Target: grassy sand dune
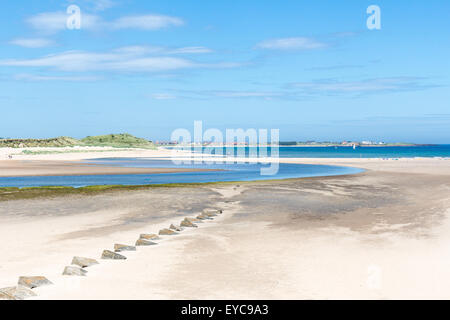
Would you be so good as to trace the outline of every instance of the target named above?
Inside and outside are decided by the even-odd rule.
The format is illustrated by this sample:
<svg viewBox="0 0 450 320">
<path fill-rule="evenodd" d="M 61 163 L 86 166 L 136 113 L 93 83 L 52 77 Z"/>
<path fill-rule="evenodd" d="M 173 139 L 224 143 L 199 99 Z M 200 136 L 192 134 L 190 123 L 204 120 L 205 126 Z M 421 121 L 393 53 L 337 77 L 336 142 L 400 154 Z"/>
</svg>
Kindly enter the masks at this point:
<svg viewBox="0 0 450 320">
<path fill-rule="evenodd" d="M 23 148 L 46 147 L 63 147 L 86 146 L 96 146 L 122 148 L 155 148 L 155 146 L 152 142 L 142 138 L 138 138 L 126 133 L 122 134 L 113 134 L 97 136 L 89 136 L 80 140 L 69 137 L 62 137 L 47 139 L 0 139 L 0 148 Z"/>
</svg>

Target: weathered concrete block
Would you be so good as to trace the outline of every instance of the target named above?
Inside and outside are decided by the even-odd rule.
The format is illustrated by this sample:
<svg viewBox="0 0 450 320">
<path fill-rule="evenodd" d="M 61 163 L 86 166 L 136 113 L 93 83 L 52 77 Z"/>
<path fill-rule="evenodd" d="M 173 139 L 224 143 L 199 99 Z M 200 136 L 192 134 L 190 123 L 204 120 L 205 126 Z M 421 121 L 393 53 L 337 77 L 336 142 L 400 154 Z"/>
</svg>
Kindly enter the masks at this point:
<svg viewBox="0 0 450 320">
<path fill-rule="evenodd" d="M 213 219 L 203 214 L 202 214 L 198 216 L 197 215 L 197 219 L 202 220 L 211 220 Z"/>
<path fill-rule="evenodd" d="M 0 289 L 0 301 L 9 300 L 18 300 L 16 299 L 12 296 L 3 292 Z"/>
<path fill-rule="evenodd" d="M 170 229 L 176 231 L 180 232 L 184 230 L 180 227 L 178 226 L 176 226 L 173 224 L 171 224 Z"/>
<path fill-rule="evenodd" d="M 147 240 L 156 240 L 160 239 L 158 235 L 154 234 L 141 234 L 140 237 L 140 239 Z"/>
<path fill-rule="evenodd" d="M 178 234 L 174 231 L 169 229 L 163 229 L 159 231 L 159 235 L 173 235 Z"/>
<path fill-rule="evenodd" d="M 146 246 L 157 245 L 157 243 L 143 239 L 138 239 L 136 242 L 136 246 Z"/>
<path fill-rule="evenodd" d="M 99 264 L 97 260 L 88 258 L 80 257 L 74 257 L 71 264 L 76 265 L 82 268 L 84 268 L 89 267 L 94 265 Z"/>
<path fill-rule="evenodd" d="M 134 246 L 125 245 L 121 244 L 115 244 L 114 247 L 115 252 L 132 251 L 136 251 L 136 247 Z"/>
<path fill-rule="evenodd" d="M 0 289 L 0 301 L 5 300 L 18 300 L 16 299 L 12 296 L 6 293 L 2 292 L 3 289 Z"/>
<path fill-rule="evenodd" d="M 23 300 L 27 298 L 36 296 L 36 293 L 35 293 L 30 289 L 26 287 L 22 286 L 15 286 L 17 287 L 12 287 L 0 289 L 0 300 Z"/>
<path fill-rule="evenodd" d="M 222 214 L 222 210 L 212 209 L 205 209 L 204 211 L 203 209 L 203 214 L 207 215 L 208 216 L 216 216 L 220 214 Z"/>
<path fill-rule="evenodd" d="M 118 254 L 114 252 L 108 250 L 104 250 L 102 254 L 101 259 L 110 260 L 123 260 L 128 259 L 125 256 Z"/>
<path fill-rule="evenodd" d="M 184 227 L 197 228 L 198 226 L 191 222 L 187 220 L 183 220 L 181 223 L 181 226 Z"/>
<path fill-rule="evenodd" d="M 18 281 L 18 285 L 20 285 L 31 289 L 47 285 L 52 285 L 53 283 L 51 282 L 46 278 L 42 276 L 35 276 L 31 277 L 21 276 Z"/>
<path fill-rule="evenodd" d="M 85 270 L 81 268 L 73 266 L 68 266 L 64 268 L 63 275 L 72 276 L 86 276 L 88 272 Z"/>
<path fill-rule="evenodd" d="M 211 218 L 217 217 L 218 215 L 214 213 L 203 213 L 203 215 L 208 217 Z"/>
</svg>

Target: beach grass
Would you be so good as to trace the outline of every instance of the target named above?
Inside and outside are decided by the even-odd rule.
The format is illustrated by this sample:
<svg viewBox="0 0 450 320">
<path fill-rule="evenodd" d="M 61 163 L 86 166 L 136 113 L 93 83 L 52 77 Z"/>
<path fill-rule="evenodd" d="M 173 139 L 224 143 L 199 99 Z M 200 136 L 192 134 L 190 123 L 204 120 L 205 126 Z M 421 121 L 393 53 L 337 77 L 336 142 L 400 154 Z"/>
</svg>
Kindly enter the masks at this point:
<svg viewBox="0 0 450 320">
<path fill-rule="evenodd" d="M 102 150 L 88 150 L 90 151 L 82 150 L 44 150 L 40 151 L 24 150 L 20 153 L 22 154 L 27 155 L 43 155 L 60 154 L 81 153 L 87 153 L 85 152 L 93 153 L 112 152 L 131 151 L 134 147 L 126 148 L 112 147 L 112 149 Z M 148 149 L 153 150 L 156 148 L 150 147 L 146 148 L 143 147 L 138 149 Z"/>
</svg>

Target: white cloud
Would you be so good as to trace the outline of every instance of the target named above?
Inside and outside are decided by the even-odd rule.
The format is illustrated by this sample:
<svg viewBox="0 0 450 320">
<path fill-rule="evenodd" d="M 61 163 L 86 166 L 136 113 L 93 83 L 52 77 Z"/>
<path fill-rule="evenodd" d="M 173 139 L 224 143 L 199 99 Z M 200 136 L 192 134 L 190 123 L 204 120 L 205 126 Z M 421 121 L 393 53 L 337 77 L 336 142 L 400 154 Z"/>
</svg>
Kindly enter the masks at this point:
<svg viewBox="0 0 450 320">
<path fill-rule="evenodd" d="M 168 55 L 183 54 L 201 54 L 214 52 L 210 49 L 205 47 L 190 47 L 170 48 L 159 46 L 129 46 L 127 47 L 123 47 L 115 50 L 116 52 L 134 54 L 138 55 L 147 54 L 164 54 Z"/>
<path fill-rule="evenodd" d="M 180 90 L 174 91 L 184 97 L 194 99 L 209 99 L 213 98 L 234 99 L 260 99 L 267 100 L 278 99 L 295 101 L 304 100 L 325 96 L 334 96 L 357 97 L 362 95 L 391 93 L 416 91 L 439 87 L 439 85 L 427 83 L 426 78 L 414 77 L 386 77 L 384 78 L 378 78 L 350 81 L 326 80 L 307 82 L 300 82 L 286 85 L 278 90 L 271 91 L 257 90 L 200 90 L 196 91 Z"/>
<path fill-rule="evenodd" d="M 46 47 L 54 45 L 54 43 L 52 40 L 41 38 L 16 38 L 18 39 L 14 39 L 9 43 L 11 44 L 28 48 L 39 48 Z"/>
<path fill-rule="evenodd" d="M 133 55 L 139 56 L 147 54 L 161 54 L 165 53 L 165 49 L 163 47 L 155 46 L 125 46 L 127 47 L 122 47 L 114 50 L 114 52 L 122 54 Z"/>
<path fill-rule="evenodd" d="M 140 73 L 145 72 L 158 72 L 192 68 L 227 68 L 239 66 L 241 64 L 233 63 L 199 63 L 184 58 L 176 57 L 164 56 L 164 50 L 160 51 L 152 52 L 144 47 L 124 47 L 105 53 L 101 53 L 78 51 L 70 51 L 33 59 L 12 59 L 0 60 L 0 66 L 21 67 L 47 68 L 58 71 L 73 72 L 107 71 Z M 157 57 L 149 53 L 158 53 Z"/>
<path fill-rule="evenodd" d="M 40 31 L 47 33 L 55 33 L 67 29 L 67 20 L 69 15 L 64 12 L 46 12 L 38 14 L 27 19 L 26 22 L 33 28 Z M 102 23 L 101 18 L 95 15 L 87 14 L 82 12 L 81 19 L 81 29 L 92 29 L 101 25 Z"/>
<path fill-rule="evenodd" d="M 175 49 L 169 52 L 173 54 L 196 54 L 209 53 L 213 52 L 211 49 L 203 47 L 183 47 L 181 48 Z"/>
<path fill-rule="evenodd" d="M 29 81 L 67 81 L 74 82 L 81 81 L 85 82 L 86 81 L 96 81 L 101 79 L 99 77 L 85 76 L 45 76 L 41 75 L 25 74 L 18 74 L 14 76 L 15 81 L 16 80 Z"/>
<path fill-rule="evenodd" d="M 130 29 L 151 30 L 155 30 L 173 26 L 180 26 L 185 23 L 182 19 L 175 17 L 154 14 L 146 15 L 124 16 L 112 21 L 104 21 L 100 16 L 84 13 L 86 12 L 81 11 L 81 29 L 88 30 L 109 30 Z M 42 32 L 49 33 L 54 33 L 65 30 L 67 27 L 67 20 L 69 15 L 64 12 L 44 12 L 28 18 L 26 21 L 31 27 Z"/>
<path fill-rule="evenodd" d="M 292 38 L 284 38 L 267 40 L 262 42 L 257 45 L 258 47 L 263 49 L 280 50 L 307 50 L 318 49 L 323 48 L 329 46 L 325 43 L 321 42 L 311 38 L 301 37 L 294 37 Z"/>
<path fill-rule="evenodd" d="M 185 90 L 177 90 L 175 91 L 183 97 L 193 99 L 208 99 L 213 98 L 236 99 L 259 99 L 270 100 L 274 98 L 284 98 L 287 93 L 280 91 L 277 92 L 273 91 L 263 91 L 229 90 L 199 90 L 195 91 Z"/>
<path fill-rule="evenodd" d="M 201 94 L 212 96 L 227 98 L 257 98 L 270 99 L 275 98 L 295 100 L 309 98 L 316 96 L 338 95 L 343 96 L 355 96 L 369 94 L 377 94 L 423 90 L 438 87 L 438 85 L 427 83 L 426 78 L 416 77 L 385 77 L 350 81 L 324 80 L 309 82 L 300 82 L 291 84 L 279 91 L 210 91 L 204 92 Z"/>
<path fill-rule="evenodd" d="M 156 93 L 151 95 L 153 99 L 160 100 L 169 100 L 176 99 L 176 96 L 171 94 L 165 93 Z"/>
<path fill-rule="evenodd" d="M 132 29 L 151 30 L 155 30 L 164 28 L 172 26 L 180 26 L 184 24 L 183 20 L 179 18 L 162 15 L 138 15 L 134 16 L 125 16 L 118 19 L 108 24 L 115 29 Z"/>
<path fill-rule="evenodd" d="M 45 67 L 61 71 L 79 72 L 94 71 L 116 71 L 139 72 L 151 72 L 167 70 L 171 70 L 194 67 L 196 64 L 188 60 L 179 58 L 163 57 L 137 57 L 116 53 L 94 53 L 74 51 L 70 51 L 59 54 L 46 56 L 41 58 L 21 60 L 12 59 L 8 60 L 1 60 L 0 65 L 6 66 L 27 67 Z"/>
<path fill-rule="evenodd" d="M 90 0 L 94 5 L 94 10 L 99 11 L 103 11 L 112 7 L 116 5 L 116 3 L 110 0 Z"/>
<path fill-rule="evenodd" d="M 218 97 L 229 98 L 270 98 L 280 96 L 283 94 L 274 92 L 250 91 L 212 91 L 211 94 Z"/>
<path fill-rule="evenodd" d="M 52 32 L 50 33 L 56 32 L 62 30 L 66 28 L 67 15 L 63 12 L 50 12 L 46 13 L 41 13 L 37 15 L 30 17 L 25 21 L 35 29 L 41 30 L 47 32 Z"/>
<path fill-rule="evenodd" d="M 352 81 L 324 80 L 319 81 L 294 83 L 289 86 L 301 91 L 301 93 L 312 94 L 365 94 L 385 92 L 390 92 L 411 91 L 427 89 L 435 86 L 423 82 L 424 78 L 412 77 L 388 77 L 384 78 L 377 78 Z"/>
<path fill-rule="evenodd" d="M 131 59 L 124 61 L 121 60 L 109 62 L 104 64 L 103 65 L 104 70 L 109 70 L 129 72 L 148 72 L 169 71 L 196 67 L 200 67 L 200 65 L 188 60 L 184 59 L 168 57 L 145 57 L 143 58 Z"/>
<path fill-rule="evenodd" d="M 82 8 L 86 8 L 91 11 L 104 11 L 113 7 L 119 4 L 118 2 L 110 0 L 67 0 L 69 3 L 78 5 Z"/>
</svg>

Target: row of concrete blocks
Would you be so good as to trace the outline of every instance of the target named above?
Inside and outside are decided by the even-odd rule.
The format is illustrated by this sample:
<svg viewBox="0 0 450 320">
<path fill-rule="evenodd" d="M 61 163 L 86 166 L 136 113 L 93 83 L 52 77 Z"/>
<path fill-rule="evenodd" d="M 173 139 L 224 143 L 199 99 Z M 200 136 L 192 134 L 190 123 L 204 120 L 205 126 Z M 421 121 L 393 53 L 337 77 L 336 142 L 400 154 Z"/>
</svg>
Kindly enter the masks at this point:
<svg viewBox="0 0 450 320">
<path fill-rule="evenodd" d="M 152 246 L 157 244 L 154 240 L 159 240 L 161 236 L 170 236 L 175 235 L 187 228 L 194 228 L 198 227 L 197 223 L 200 223 L 206 220 L 211 220 L 219 214 L 223 214 L 223 210 L 206 210 L 195 218 L 186 218 L 177 226 L 173 224 L 167 229 L 163 229 L 159 231 L 159 235 L 153 234 L 141 234 L 139 239 L 136 241 L 135 246 L 119 244 L 114 244 L 114 251 L 104 250 L 100 259 L 107 260 L 123 260 L 128 259 L 123 255 L 118 252 L 130 251 L 136 251 L 136 247 L 145 246 Z M 54 284 L 43 276 L 34 276 L 32 277 L 20 277 L 17 286 L 0 289 L 0 300 L 23 300 L 37 295 L 31 290 L 38 287 Z M 100 263 L 96 259 L 80 257 L 74 257 L 70 266 L 66 266 L 62 275 L 71 276 L 86 276 L 88 271 L 84 269 Z"/>
<path fill-rule="evenodd" d="M 194 228 L 198 227 L 195 223 L 201 222 L 205 220 L 211 220 L 218 215 L 222 213 L 222 210 L 205 210 L 203 213 L 195 218 L 186 218 L 180 223 L 180 227 L 173 224 L 167 229 L 163 229 L 159 231 L 159 235 L 153 234 L 141 234 L 139 239 L 136 241 L 135 246 L 120 244 L 115 244 L 114 248 L 114 252 L 109 250 L 104 250 L 101 259 L 114 260 L 123 260 L 128 259 L 123 255 L 117 252 L 132 251 L 136 251 L 136 247 L 143 246 L 150 246 L 158 244 L 151 240 L 160 240 L 159 236 L 171 236 L 175 235 L 184 230 L 185 227 L 189 227 Z"/>
</svg>

